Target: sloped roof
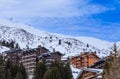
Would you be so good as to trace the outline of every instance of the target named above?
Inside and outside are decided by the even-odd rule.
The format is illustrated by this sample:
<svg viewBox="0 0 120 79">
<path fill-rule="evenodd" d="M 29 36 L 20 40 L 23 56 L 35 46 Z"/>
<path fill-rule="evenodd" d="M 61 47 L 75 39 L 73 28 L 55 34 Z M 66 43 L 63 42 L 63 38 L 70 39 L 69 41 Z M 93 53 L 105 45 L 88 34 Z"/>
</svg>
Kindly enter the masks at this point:
<svg viewBox="0 0 120 79">
<path fill-rule="evenodd" d="M 59 55 L 63 55 L 63 54 L 57 51 L 58 52 L 50 52 L 44 53 L 37 57 L 40 58 L 41 58 L 45 56 L 50 56 L 50 55 L 58 53 Z"/>
<path fill-rule="evenodd" d="M 13 49 L 9 50 L 2 53 L 14 53 L 22 50 L 20 49 Z"/>
<path fill-rule="evenodd" d="M 29 53 L 31 51 L 36 51 L 40 49 L 44 49 L 49 52 L 49 50 L 44 47 L 37 47 L 39 48 L 28 49 L 24 49 L 20 52 L 25 53 Z"/>
<path fill-rule="evenodd" d="M 92 52 L 81 52 L 80 54 L 72 57 L 72 58 L 81 57 L 84 55 L 88 56 L 93 54 L 95 56 L 99 58 L 100 59 L 98 55 L 96 53 Z"/>
<path fill-rule="evenodd" d="M 97 61 L 90 67 L 93 67 L 100 64 L 100 63 L 104 63 L 105 61 L 105 59 L 101 59 Z"/>
<path fill-rule="evenodd" d="M 85 68 L 81 69 L 81 71 L 78 75 L 76 79 L 80 79 L 79 78 L 83 72 L 83 71 L 87 71 L 92 72 L 99 74 L 103 73 L 103 69 L 99 69 L 89 68 Z"/>
</svg>

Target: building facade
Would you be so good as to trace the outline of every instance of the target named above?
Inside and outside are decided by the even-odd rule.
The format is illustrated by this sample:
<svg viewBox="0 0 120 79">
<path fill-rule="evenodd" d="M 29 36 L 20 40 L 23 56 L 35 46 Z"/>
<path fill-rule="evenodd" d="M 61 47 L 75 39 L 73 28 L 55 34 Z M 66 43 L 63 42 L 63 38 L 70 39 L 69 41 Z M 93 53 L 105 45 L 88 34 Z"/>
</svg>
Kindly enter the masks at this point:
<svg viewBox="0 0 120 79">
<path fill-rule="evenodd" d="M 101 59 L 93 52 L 84 52 L 86 53 L 81 53 L 80 55 L 72 57 L 71 62 L 74 67 L 79 68 L 85 67 L 89 67 L 95 63 L 97 61 Z"/>
<path fill-rule="evenodd" d="M 43 58 L 44 59 L 45 59 L 47 67 L 49 67 L 50 66 L 52 62 L 57 61 L 61 62 L 59 61 L 61 61 L 61 57 L 64 55 L 57 51 L 56 52 L 52 52 L 46 53 L 43 54 L 38 57 L 39 62 L 41 62 Z"/>
<path fill-rule="evenodd" d="M 5 60 L 9 60 L 8 59 L 13 62 L 18 64 L 21 63 L 23 64 L 25 68 L 28 75 L 32 75 L 36 66 L 37 61 L 37 57 L 43 54 L 44 53 L 50 52 L 49 51 L 49 50 L 45 48 L 40 46 L 40 47 L 32 49 L 14 49 L 7 51 L 6 51 L 2 53 L 6 53 Z"/>
<path fill-rule="evenodd" d="M 32 75 L 36 66 L 36 52 L 33 50 L 29 50 L 31 51 L 22 51 L 21 62 L 24 66 L 28 75 Z"/>
<path fill-rule="evenodd" d="M 4 59 L 6 60 L 10 59 L 9 60 L 15 63 L 20 63 L 21 57 L 21 52 L 20 54 L 21 49 L 11 49 L 11 50 L 3 52 L 3 54 L 6 54 L 6 56 L 4 56 Z"/>
<path fill-rule="evenodd" d="M 93 65 L 92 64 L 90 68 L 103 69 L 106 63 L 106 62 L 110 62 L 108 61 L 112 59 L 111 56 L 107 56 L 103 58 L 98 61 L 96 61 Z"/>
<path fill-rule="evenodd" d="M 22 55 L 21 56 L 21 62 L 24 66 L 26 68 L 26 72 L 30 75 L 33 75 L 35 67 L 36 67 L 36 64 L 38 60 L 37 61 L 37 57 L 45 53 L 48 53 L 50 51 L 48 50 L 47 49 L 43 47 L 40 47 L 38 48 L 26 50 L 21 51 Z"/>
<path fill-rule="evenodd" d="M 40 47 L 32 49 L 18 49 L 10 50 L 2 53 L 6 53 L 6 55 L 5 59 L 8 60 L 8 59 L 13 62 L 18 64 L 22 63 L 24 66 L 28 75 L 33 75 L 34 71 L 36 67 L 36 63 L 42 61 L 40 60 L 45 59 L 46 60 L 46 64 L 48 68 L 49 66 L 51 63 L 51 62 L 56 61 L 61 61 L 61 56 L 64 54 L 59 53 L 61 52 L 55 51 L 51 52 L 47 49 L 43 47 L 40 46 Z"/>
</svg>

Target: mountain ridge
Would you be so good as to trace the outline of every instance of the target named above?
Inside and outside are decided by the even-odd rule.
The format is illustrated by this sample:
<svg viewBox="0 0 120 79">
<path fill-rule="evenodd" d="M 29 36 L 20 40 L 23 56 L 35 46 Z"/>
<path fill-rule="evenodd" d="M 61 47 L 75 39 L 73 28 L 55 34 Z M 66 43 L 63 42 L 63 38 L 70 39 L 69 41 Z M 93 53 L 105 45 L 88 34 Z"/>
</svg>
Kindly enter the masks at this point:
<svg viewBox="0 0 120 79">
<path fill-rule="evenodd" d="M 19 44 L 20 48 L 27 48 L 25 47 L 33 48 L 37 47 L 39 45 L 43 46 L 50 50 L 51 51 L 55 48 L 56 51 L 59 51 L 63 53 L 67 58 L 67 56 L 71 56 L 79 54 L 81 52 L 89 51 L 96 52 L 97 52 L 97 54 L 101 57 L 105 57 L 103 56 L 109 55 L 110 51 L 111 51 L 110 48 L 113 44 L 113 42 L 110 42 L 106 41 L 91 37 L 79 36 L 80 37 L 76 36 L 77 37 L 72 36 L 68 36 L 59 34 L 51 33 L 43 31 L 36 29 L 33 27 L 29 25 L 26 25 L 21 23 L 17 23 L 6 20 L 0 20 L 0 40 L 4 40 L 6 41 L 13 40 L 17 43 Z M 2 51 L 2 48 L 1 49 Z"/>
</svg>

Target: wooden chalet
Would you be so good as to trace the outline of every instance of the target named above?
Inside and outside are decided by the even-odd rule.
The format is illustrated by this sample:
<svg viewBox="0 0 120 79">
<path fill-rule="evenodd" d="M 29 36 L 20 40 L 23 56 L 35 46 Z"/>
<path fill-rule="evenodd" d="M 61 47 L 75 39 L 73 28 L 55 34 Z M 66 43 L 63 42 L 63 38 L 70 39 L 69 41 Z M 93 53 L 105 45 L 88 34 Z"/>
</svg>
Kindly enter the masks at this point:
<svg viewBox="0 0 120 79">
<path fill-rule="evenodd" d="M 105 64 L 105 60 L 103 59 L 100 60 L 96 62 L 92 65 L 91 66 L 90 68 L 94 68 L 101 69 L 103 68 Z"/>
<path fill-rule="evenodd" d="M 86 53 L 81 53 L 80 55 L 72 57 L 71 62 L 74 67 L 78 68 L 87 67 L 91 67 L 91 65 L 92 65 L 97 61 L 101 59 L 93 52 L 84 52 Z"/>
<path fill-rule="evenodd" d="M 31 49 L 32 50 L 25 50 L 21 51 L 22 55 L 21 58 L 21 62 L 24 66 L 26 70 L 26 72 L 30 75 L 32 75 L 35 67 L 36 67 L 36 52 L 35 51 Z"/>
<path fill-rule="evenodd" d="M 46 60 L 46 64 L 49 68 L 49 66 L 51 63 L 51 62 L 55 61 L 59 61 L 60 62 L 61 61 L 61 57 L 64 55 L 57 51 L 55 52 L 53 52 L 45 53 L 39 56 L 38 57 L 39 62 L 41 62 L 42 59 L 45 59 Z"/>
<path fill-rule="evenodd" d="M 15 63 L 19 63 L 19 62 L 21 59 L 21 52 L 20 54 L 21 49 L 13 49 L 9 50 L 2 53 L 7 55 L 3 58 L 6 60 L 9 60 Z"/>
<path fill-rule="evenodd" d="M 47 49 L 44 47 L 39 46 L 38 48 L 30 49 L 13 49 L 2 53 L 6 53 L 6 59 L 8 59 L 13 62 L 16 63 L 22 63 L 26 69 L 27 74 L 29 75 L 33 75 L 34 70 L 36 66 L 36 63 L 41 61 L 42 58 L 43 60 L 43 58 L 47 61 L 46 64 L 47 65 L 48 65 L 53 61 L 61 61 L 61 56 L 64 55 L 59 52 L 54 50 L 55 51 L 51 52 Z"/>
<path fill-rule="evenodd" d="M 103 69 L 105 65 L 105 62 L 110 59 L 112 58 L 109 56 L 107 56 L 97 61 L 92 65 L 91 65 L 90 69 L 91 68 Z"/>
<path fill-rule="evenodd" d="M 24 67 L 25 65 L 26 70 L 29 75 L 32 75 L 36 66 L 37 61 L 37 57 L 45 53 L 49 52 L 49 50 L 47 50 L 47 49 L 43 47 L 38 47 L 40 48 L 30 49 L 21 51 L 22 55 L 21 56 L 21 63 L 23 63 Z"/>
<path fill-rule="evenodd" d="M 57 61 L 61 61 L 61 57 L 64 55 L 62 54 L 61 53 L 57 51 L 58 52 L 50 52 L 42 54 L 38 57 L 39 60 L 43 59 L 48 60 L 50 59 L 51 61 L 52 59 Z"/>
<path fill-rule="evenodd" d="M 44 47 L 39 46 L 38 48 L 30 49 L 12 49 L 8 51 L 3 52 L 3 54 L 6 54 L 5 60 L 9 60 L 8 59 L 13 62 L 16 63 L 21 63 L 25 66 L 26 70 L 29 75 L 32 75 L 35 67 L 36 67 L 37 57 L 44 53 L 46 53 L 50 51 Z"/>
<path fill-rule="evenodd" d="M 37 55 L 40 55 L 47 52 L 51 52 L 49 50 L 44 47 L 38 46 L 38 48 L 34 48 L 33 50 L 35 50 Z"/>
<path fill-rule="evenodd" d="M 102 69 L 98 69 L 88 68 L 84 68 L 82 69 L 81 70 L 81 71 L 77 77 L 76 79 L 102 79 L 102 75 L 103 71 Z"/>
</svg>

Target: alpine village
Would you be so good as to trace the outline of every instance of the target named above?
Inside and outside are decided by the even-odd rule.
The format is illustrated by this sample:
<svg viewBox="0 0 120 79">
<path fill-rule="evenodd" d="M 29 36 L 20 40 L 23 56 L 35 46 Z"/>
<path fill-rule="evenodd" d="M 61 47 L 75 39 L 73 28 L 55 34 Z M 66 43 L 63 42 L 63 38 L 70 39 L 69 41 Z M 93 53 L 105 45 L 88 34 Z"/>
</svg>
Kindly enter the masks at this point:
<svg viewBox="0 0 120 79">
<path fill-rule="evenodd" d="M 73 79 L 74 73 L 77 73 L 76 79 L 113 79 L 112 77 L 112 76 L 116 75 L 116 78 L 113 78 L 115 79 L 119 79 L 120 78 L 118 74 L 120 68 L 120 62 L 119 64 L 120 58 L 118 52 L 118 50 L 116 44 L 114 44 L 112 48 L 113 50 L 110 54 L 110 55 L 103 58 L 101 58 L 98 56 L 97 56 L 96 52 L 88 51 L 90 52 L 80 52 L 79 55 L 72 56 L 70 57 L 64 58 L 64 54 L 54 49 L 52 50 L 54 51 L 50 51 L 44 47 L 40 46 L 36 47 L 38 48 L 31 49 L 27 48 L 28 49 L 12 48 L 10 50 L 2 52 L 0 56 L 0 79 Z M 71 66 L 74 68 L 79 70 L 79 72 L 73 71 L 71 70 Z"/>
<path fill-rule="evenodd" d="M 119 52 L 120 54 L 118 43 L 112 43 L 109 49 L 107 47 L 106 50 L 101 50 L 95 46 L 92 45 L 84 42 L 87 38 L 90 42 L 90 38 L 85 37 L 84 40 L 81 40 L 83 38 L 78 39 L 74 37 L 67 36 L 56 34 L 51 33 L 33 29 L 34 28 L 30 28 L 31 26 L 26 25 L 22 25 L 20 26 L 24 26 L 24 28 L 19 26 L 20 24 L 14 24 L 7 22 L 0 22 L 1 23 L 0 28 L 0 79 L 120 79 L 120 74 L 119 76 L 120 70 L 120 57 Z M 100 41 L 95 44 L 101 46 L 104 48 L 106 44 L 101 44 L 104 43 Z M 95 43 L 97 39 L 91 39 L 92 43 Z M 6 24 L 8 25 L 1 25 L 3 24 L 7 23 Z"/>
</svg>

